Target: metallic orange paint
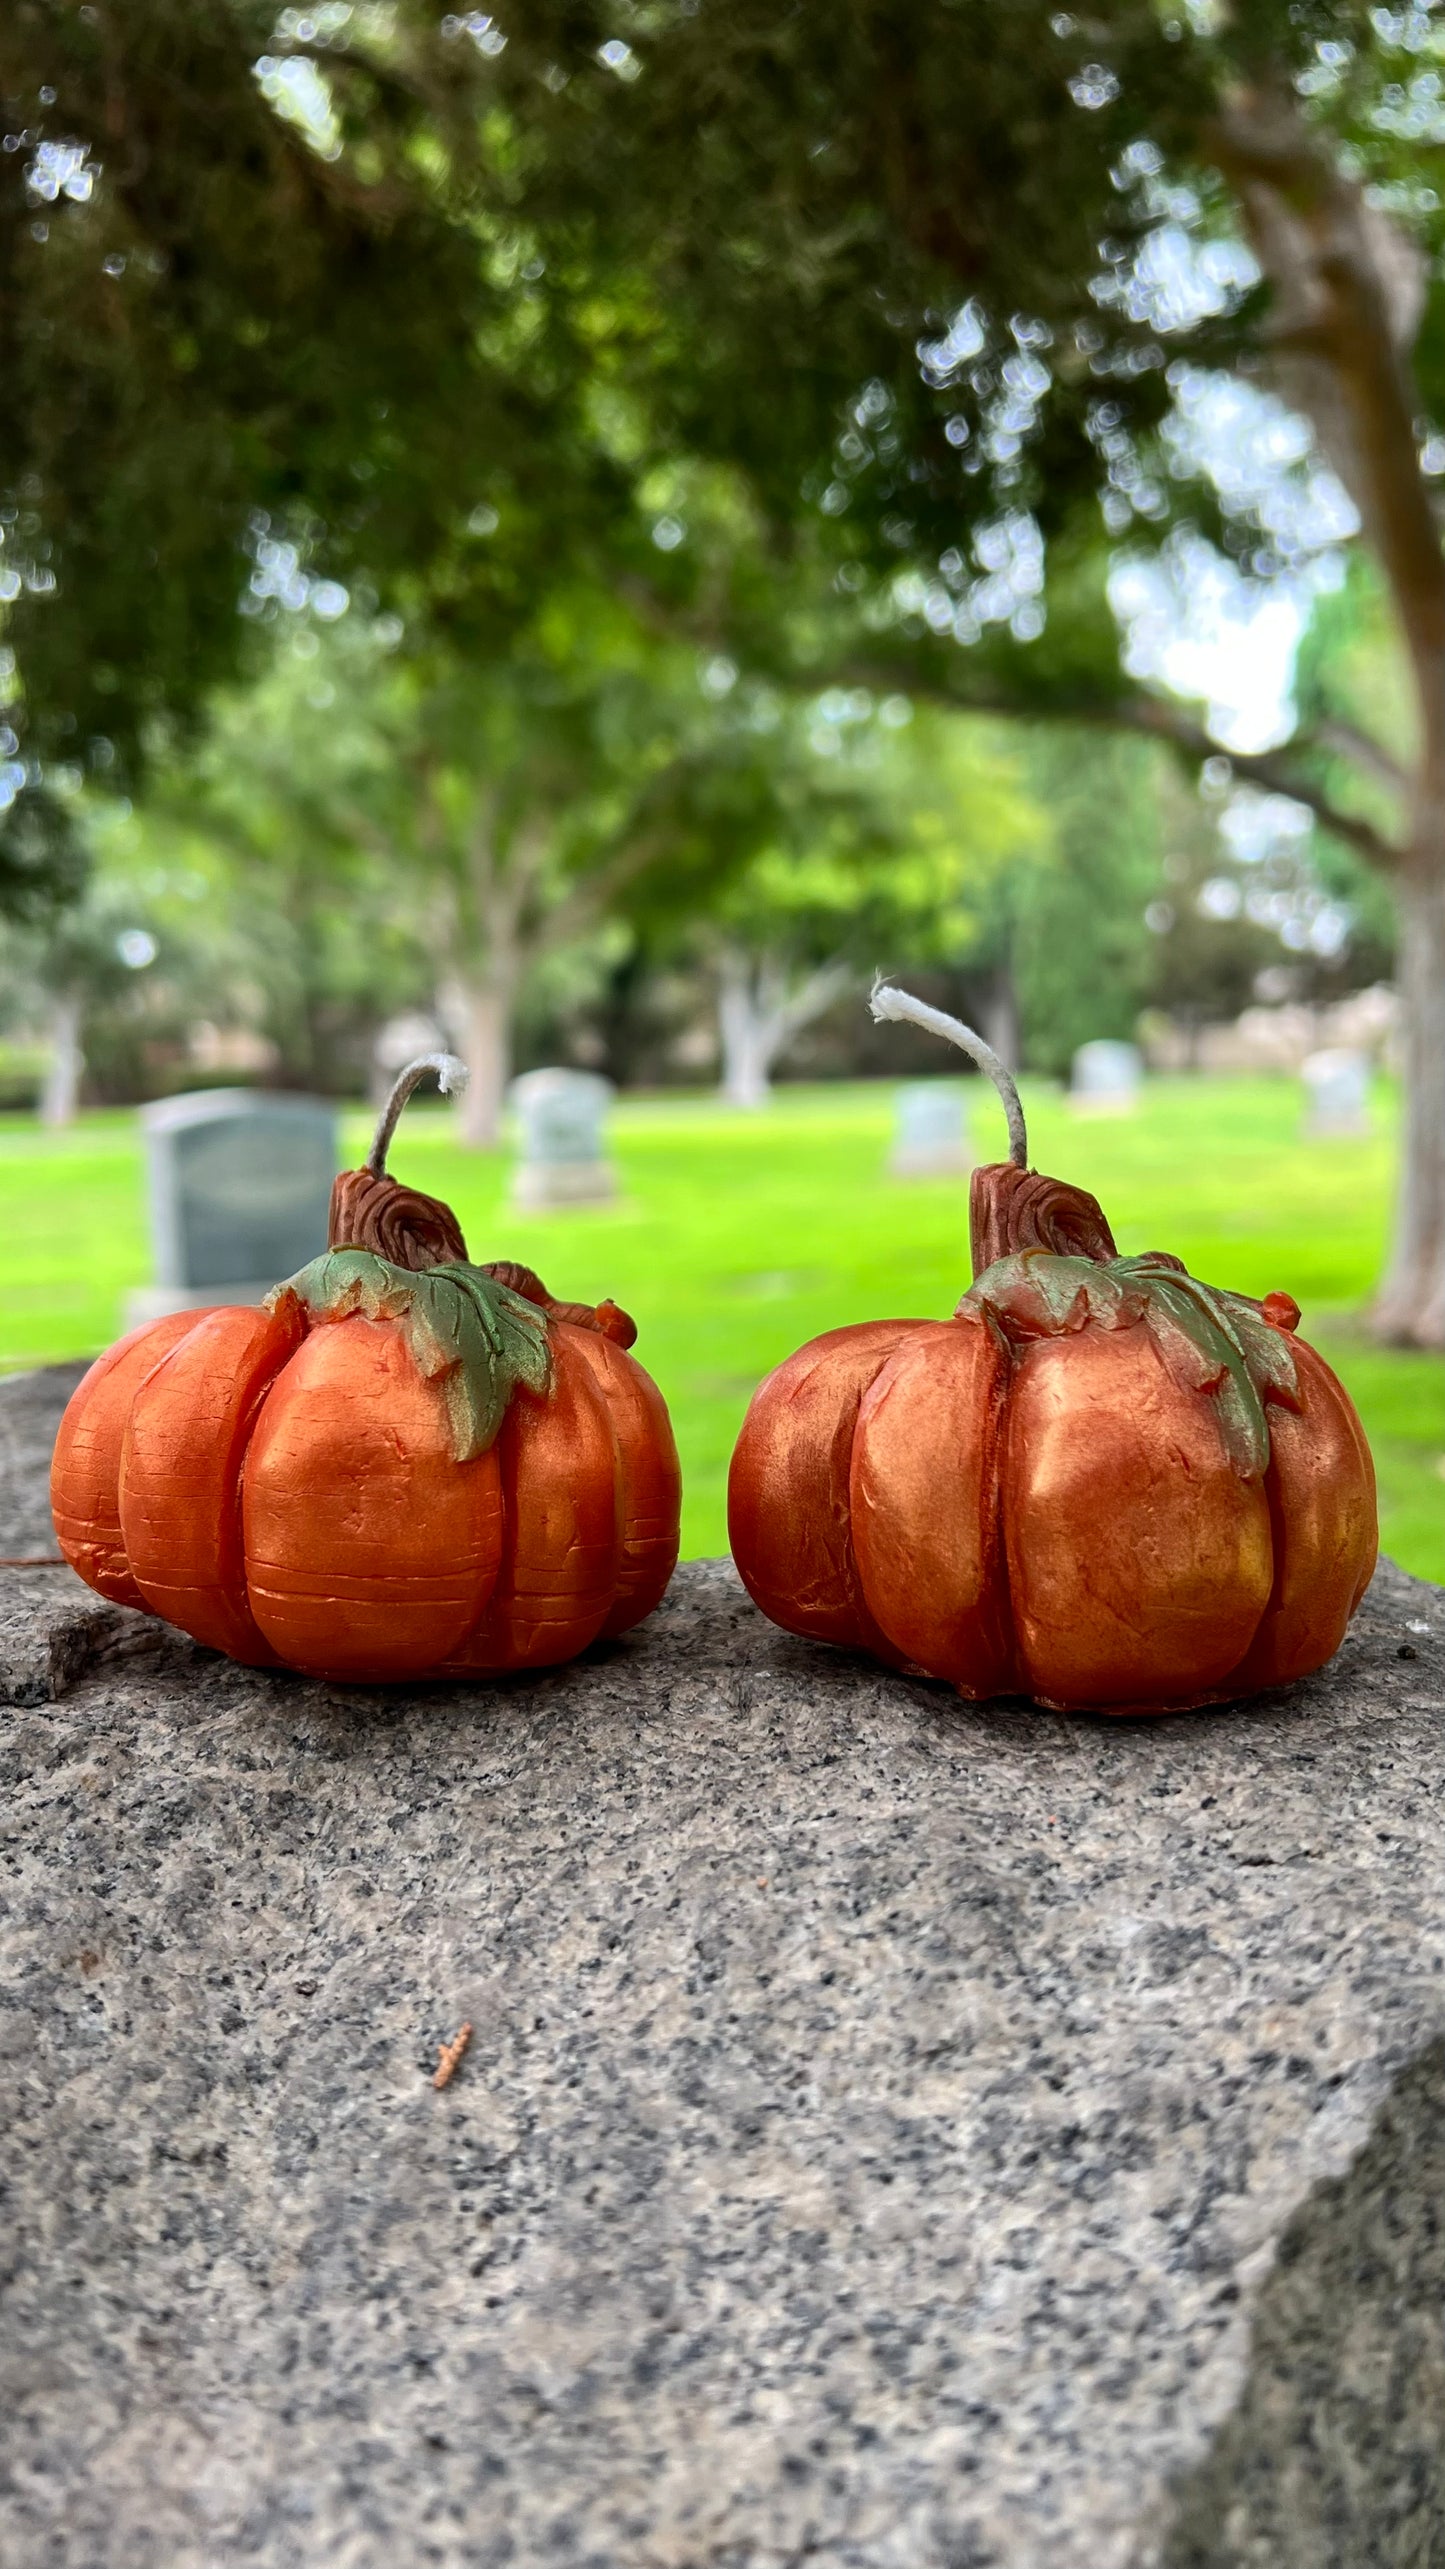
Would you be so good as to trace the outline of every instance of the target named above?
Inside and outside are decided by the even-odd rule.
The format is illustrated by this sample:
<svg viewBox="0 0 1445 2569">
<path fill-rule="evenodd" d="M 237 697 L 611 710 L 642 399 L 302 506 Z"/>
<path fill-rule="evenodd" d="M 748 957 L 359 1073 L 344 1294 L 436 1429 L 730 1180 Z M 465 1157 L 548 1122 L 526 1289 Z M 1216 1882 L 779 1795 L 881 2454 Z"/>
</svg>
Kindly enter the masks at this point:
<svg viewBox="0 0 1445 2569">
<path fill-rule="evenodd" d="M 1373 1462 L 1361 1423 L 1347 1393 L 1317 1351 L 1296 1337 L 1292 1340 L 1303 1402 L 1298 1415 L 1282 1409 L 1272 1413 L 1272 1460 L 1265 1484 L 1271 1511 L 1274 1575 L 1269 1605 L 1237 1674 L 1240 1684 L 1253 1689 L 1285 1682 L 1323 1664 L 1338 1648 L 1369 1581 L 1375 1560 L 1376 1495 Z"/>
<path fill-rule="evenodd" d="M 207 1644 L 251 1664 L 283 1663 L 331 1680 L 374 1683 L 552 1664 L 638 1621 L 658 1603 L 677 1556 L 680 1482 L 670 1424 L 657 1387 L 598 1320 L 590 1328 L 547 1317 L 554 1380 L 547 1395 L 518 1388 L 492 1446 L 459 1462 L 444 1386 L 417 1369 L 400 1322 L 354 1315 L 318 1319 L 287 1295 L 272 1312 L 233 1308 L 176 1315 L 122 1342 L 89 1371 L 68 1407 L 54 1454 L 52 1496 L 61 1548 L 84 1579 L 115 1600 L 159 1612 Z"/>
<path fill-rule="evenodd" d="M 1196 1696 L 1220 1687 L 1243 1657 L 1267 1605 L 1273 1576 L 1269 1510 L 1263 1487 L 1241 1480 L 1224 1451 L 1205 1398 L 1170 1377 L 1143 1323 L 1115 1331 L 1092 1329 L 1027 1345 L 1017 1362 L 1008 1409 L 1002 1484 L 1009 1595 L 1022 1688 L 1047 1704 L 1155 1704 L 1181 1692 Z"/>
<path fill-rule="evenodd" d="M 489 1607 L 464 1644 L 446 1654 L 447 1674 L 561 1664 L 599 1636 L 617 1595 L 624 1529 L 623 1471 L 620 1449 L 605 1396 L 577 1342 L 585 1333 L 566 1324 L 552 1325 L 553 1387 L 545 1401 L 521 1391 L 512 1399 L 496 1445 L 507 1502 L 501 1559 Z"/>
<path fill-rule="evenodd" d="M 120 1521 L 131 1572 L 149 1607 L 205 1644 L 248 1664 L 273 1664 L 277 1654 L 257 1626 L 248 1602 L 240 1491 L 242 1465 L 257 1417 L 277 1375 L 301 1345 L 302 1327 L 294 1304 L 275 1312 L 243 1307 L 221 1307 L 193 1325 L 142 1383 L 132 1403 L 120 1467 Z"/>
<path fill-rule="evenodd" d="M 1334 1653 L 1376 1561 L 1375 1491 L 1368 1449 L 1348 1397 L 1318 1354 L 1291 1334 L 1301 1406 L 1269 1400 L 1270 1460 L 1262 1478 L 1248 1479 L 1228 1457 L 1207 1394 L 1169 1371 L 1147 1326 L 1067 1325 L 1014 1346 L 975 1308 L 944 1322 L 876 1322 L 830 1332 L 789 1358 L 756 1393 L 734 1453 L 729 1489 L 729 1527 L 736 1564 L 758 1606 L 785 1629 L 851 1646 L 949 1681 L 969 1698 L 1021 1692 L 1048 1706 L 1136 1713 L 1231 1699 L 1309 1673 Z"/>
<path fill-rule="evenodd" d="M 487 1605 L 501 1556 L 502 1505 L 496 1448 L 463 1465 L 455 1462 L 445 1394 L 417 1371 L 399 1324 L 351 1317 L 314 1327 L 277 1381 L 259 1417 L 244 1466 L 243 1499 L 247 1584 L 256 1621 L 280 1659 L 311 1674 L 378 1682 L 412 1677 L 434 1668 L 460 1645 Z"/>
<path fill-rule="evenodd" d="M 676 1563 L 682 1483 L 677 1451 L 667 1407 L 655 1383 L 624 1347 L 599 1328 L 579 1328 L 570 1332 L 578 1353 L 588 1365 L 607 1405 L 620 1458 L 622 1537 L 615 1579 L 615 1597 L 601 1629 L 605 1638 L 620 1634 L 653 1610 L 666 1590 Z"/>
<path fill-rule="evenodd" d="M 1008 1358 L 994 1332 L 980 1321 L 917 1324 L 876 1375 L 861 1399 L 851 1453 L 848 1516 L 866 1606 L 903 1660 L 929 1667 L 975 1695 L 995 1693 L 1006 1682 L 1010 1666 L 1000 1526 L 998 1448 L 1008 1377 Z"/>
<path fill-rule="evenodd" d="M 756 1603 L 776 1622 L 807 1636 L 890 1656 L 889 1647 L 865 1605 L 853 1547 L 848 1480 L 860 1397 L 901 1340 L 925 1323 L 897 1320 L 866 1323 L 826 1333 L 780 1365 L 755 1394 L 733 1457 L 729 1483 L 729 1527 L 732 1550 Z"/>
<path fill-rule="evenodd" d="M 143 1610 L 147 1604 L 131 1571 L 120 1523 L 119 1502 L 121 1456 L 131 1405 L 148 1372 L 206 1315 L 189 1311 L 166 1316 L 136 1329 L 102 1353 L 82 1379 L 63 1416 L 54 1451 L 51 1495 L 57 1538 L 67 1559 L 86 1582 L 110 1601 Z"/>
</svg>

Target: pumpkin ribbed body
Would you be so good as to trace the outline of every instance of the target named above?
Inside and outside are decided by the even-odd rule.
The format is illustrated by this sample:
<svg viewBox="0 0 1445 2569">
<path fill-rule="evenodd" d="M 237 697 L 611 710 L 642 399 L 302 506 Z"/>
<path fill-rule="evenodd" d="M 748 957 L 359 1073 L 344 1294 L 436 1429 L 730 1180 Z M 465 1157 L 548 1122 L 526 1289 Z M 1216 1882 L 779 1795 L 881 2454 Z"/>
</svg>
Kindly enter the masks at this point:
<svg viewBox="0 0 1445 2569">
<path fill-rule="evenodd" d="M 1139 1712 L 1228 1699 L 1310 1673 L 1334 1653 L 1373 1570 L 1377 1546 L 1374 1473 L 1362 1429 L 1346 1393 L 1316 1351 L 1289 1335 L 1290 1385 L 1267 1393 L 1267 1465 L 1244 1467 L 1220 1430 L 1215 1381 L 1123 1299 L 1106 1326 L 1078 1313 L 1011 1339 L 988 1308 L 965 1304 L 949 1322 L 876 1322 L 830 1332 L 785 1361 L 755 1394 L 732 1461 L 728 1513 L 733 1554 L 753 1599 L 777 1624 L 946 1679 L 971 1699 L 1021 1692 L 1050 1707 Z"/>
<path fill-rule="evenodd" d="M 54 1451 L 51 1498 L 60 1546 L 80 1575 L 110 1599 L 157 1612 L 201 1641 L 251 1665 L 283 1664 L 334 1680 L 381 1682 L 549 1666 L 638 1621 L 659 1602 L 677 1558 L 680 1478 L 669 1419 L 658 1390 L 626 1350 L 596 1329 L 548 1317 L 549 1388 L 516 1388 L 494 1441 L 461 1461 L 445 1383 L 421 1370 L 402 1322 L 348 1311 L 317 1319 L 288 1294 L 271 1310 L 228 1309 L 169 1317 L 131 1335 L 96 1362 L 71 1398 Z"/>
</svg>

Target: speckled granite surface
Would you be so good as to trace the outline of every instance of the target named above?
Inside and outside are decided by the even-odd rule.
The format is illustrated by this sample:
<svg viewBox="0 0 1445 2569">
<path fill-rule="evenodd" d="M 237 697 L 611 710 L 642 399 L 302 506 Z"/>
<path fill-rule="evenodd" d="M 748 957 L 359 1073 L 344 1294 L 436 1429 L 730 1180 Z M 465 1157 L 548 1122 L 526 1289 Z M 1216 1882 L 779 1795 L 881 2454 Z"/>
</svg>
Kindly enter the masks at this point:
<svg viewBox="0 0 1445 2569">
<path fill-rule="evenodd" d="M 614 2569 L 1227 2569 L 1419 2569 L 1442 2554 L 1442 2163 L 1445 1991 L 1445 1594 L 1384 1570 L 1340 1659 L 1320 1681 L 1255 1709 L 1126 1726 L 975 1708 L 772 1632 L 721 1564 L 693 1564 L 643 1636 L 543 1681 L 398 1698 L 245 1673 L 176 1641 L 70 1671 L 65 1692 L 0 1710 L 0 2191 L 0 2556 L 10 2569 L 391 2569 L 399 2562 Z M 0 1386 L 0 1472 L 33 1476 L 50 1393 Z M 434 2046 L 468 2016 L 476 2039 L 451 2088 L 432 2090 Z"/>
</svg>

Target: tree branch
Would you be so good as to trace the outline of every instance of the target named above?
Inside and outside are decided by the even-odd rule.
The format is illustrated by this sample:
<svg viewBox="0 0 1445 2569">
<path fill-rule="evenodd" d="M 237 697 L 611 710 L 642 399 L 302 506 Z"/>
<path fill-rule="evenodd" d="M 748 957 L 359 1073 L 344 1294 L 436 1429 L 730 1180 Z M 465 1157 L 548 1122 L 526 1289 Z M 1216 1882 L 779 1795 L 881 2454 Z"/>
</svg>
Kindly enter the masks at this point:
<svg viewBox="0 0 1445 2569">
<path fill-rule="evenodd" d="M 1206 139 L 1210 155 L 1237 193 L 1253 247 L 1274 294 L 1274 341 L 1285 395 L 1311 419 L 1323 450 L 1349 488 L 1394 598 L 1419 691 L 1426 776 L 1445 781 L 1445 568 L 1428 485 L 1420 468 L 1415 423 L 1421 406 L 1409 363 L 1424 289 L 1414 248 L 1322 145 L 1288 90 L 1239 89 L 1225 104 Z"/>
<path fill-rule="evenodd" d="M 592 927 L 611 901 L 664 853 L 665 841 L 660 831 L 642 832 L 627 840 L 597 872 L 575 881 L 569 891 L 543 915 L 529 947 L 534 958 L 549 953 Z"/>
<path fill-rule="evenodd" d="M 1405 795 L 1410 791 L 1411 779 L 1406 768 L 1380 743 L 1352 722 L 1334 715 L 1319 718 L 1312 723 L 1307 737 L 1311 744 L 1345 758 L 1391 792 Z"/>
<path fill-rule="evenodd" d="M 1342 747 L 1315 733 L 1263 753 L 1235 753 L 1222 746 L 1185 707 L 1142 691 L 1127 695 L 1051 699 L 1050 703 L 1026 705 L 1000 691 L 992 696 L 973 690 L 965 697 L 936 682 L 913 679 L 896 665 L 851 661 L 835 675 L 838 685 L 860 685 L 878 693 L 898 688 L 956 714 L 969 712 L 1009 720 L 1046 720 L 1122 731 L 1161 742 L 1194 767 L 1224 757 L 1238 778 L 1289 798 L 1310 810 L 1321 825 L 1383 872 L 1394 873 L 1404 860 L 1405 848 L 1364 816 L 1341 809 L 1319 782 L 1296 762 L 1312 745 Z M 1379 765 L 1388 755 L 1358 735 L 1360 763 Z M 1408 785 L 1391 763 L 1393 781 Z M 1363 755 L 1367 747 L 1373 751 L 1373 763 Z"/>
<path fill-rule="evenodd" d="M 1211 758 L 1226 757 L 1235 776 L 1268 791 L 1281 794 L 1309 809 L 1320 824 L 1383 872 L 1398 868 L 1404 851 L 1364 816 L 1341 810 L 1320 784 L 1299 768 L 1289 746 L 1257 753 L 1234 753 L 1222 748 L 1193 717 L 1163 700 L 1143 695 L 1121 701 L 1118 711 L 1119 726 L 1162 741 L 1195 766 Z"/>
<path fill-rule="evenodd" d="M 858 968 L 839 956 L 813 968 L 790 998 L 784 999 L 776 1013 L 780 1052 L 786 1049 L 796 1036 L 827 1011 L 846 990 L 861 978 Z"/>
</svg>

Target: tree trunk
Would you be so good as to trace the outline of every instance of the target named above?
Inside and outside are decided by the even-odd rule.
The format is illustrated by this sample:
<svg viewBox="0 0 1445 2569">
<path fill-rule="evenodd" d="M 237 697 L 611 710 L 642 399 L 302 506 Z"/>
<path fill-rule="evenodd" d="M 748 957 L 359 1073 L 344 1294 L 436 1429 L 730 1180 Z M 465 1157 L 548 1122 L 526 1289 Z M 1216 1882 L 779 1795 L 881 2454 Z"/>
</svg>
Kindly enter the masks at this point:
<svg viewBox="0 0 1445 2569">
<path fill-rule="evenodd" d="M 549 828 L 541 821 L 520 825 L 504 848 L 496 840 L 496 796 L 485 790 L 477 803 L 464 852 L 464 887 L 457 924 L 457 941 L 464 958 L 455 977 L 460 993 L 460 1049 L 471 1076 L 458 1104 L 457 1134 L 465 1147 L 487 1150 L 499 1148 L 512 1068 L 514 1011 L 525 971 L 536 955 L 522 935 L 521 919 L 546 856 Z"/>
<path fill-rule="evenodd" d="M 39 1117 L 43 1124 L 54 1128 L 70 1124 L 77 1113 L 84 1062 L 81 1046 L 82 1010 L 78 997 L 60 994 L 52 1003 L 50 1019 L 51 1054 L 39 1102 Z"/>
<path fill-rule="evenodd" d="M 1239 89 L 1220 118 L 1215 156 L 1238 190 L 1251 241 L 1273 293 L 1268 339 L 1284 396 L 1300 405 L 1349 491 L 1391 597 L 1416 687 L 1421 743 L 1409 838 L 1394 867 L 1401 933 L 1399 975 L 1404 1007 L 1405 1122 L 1396 1232 L 1388 1275 L 1373 1316 L 1381 1335 L 1413 1345 L 1445 1345 L 1445 557 L 1418 446 L 1421 402 L 1410 365 L 1424 289 L 1419 254 L 1310 126 L 1291 90 Z"/>
<path fill-rule="evenodd" d="M 997 968 L 992 980 L 985 1012 L 984 1034 L 991 1047 L 1008 1070 L 1016 1073 L 1020 1066 L 1020 1041 L 1016 989 L 1011 965 L 1006 959 Z"/>
<path fill-rule="evenodd" d="M 1391 1260 L 1373 1317 L 1378 1334 L 1396 1343 L 1445 1348 L 1445 813 L 1441 811 L 1431 847 L 1420 843 L 1427 833 L 1418 830 L 1410 861 L 1395 884 L 1400 934 L 1398 975 L 1403 1003 L 1403 1127 Z"/>
<path fill-rule="evenodd" d="M 466 1147 L 489 1150 L 500 1147 L 503 1117 L 511 1076 L 513 1012 L 516 987 L 515 976 L 489 968 L 483 978 L 465 980 L 462 985 L 462 1050 L 471 1078 L 457 1105 L 458 1135 Z"/>
<path fill-rule="evenodd" d="M 724 952 L 719 965 L 719 1031 L 723 1070 L 722 1094 L 732 1105 L 760 1108 L 771 1094 L 771 1071 L 796 1036 L 830 1009 L 855 976 L 847 965 L 835 959 L 811 970 L 791 992 L 786 969 L 770 956 L 755 959 L 736 949 Z"/>
<path fill-rule="evenodd" d="M 725 954 L 719 968 L 718 1022 L 722 1065 L 722 1094 L 729 1104 L 754 1110 L 766 1104 L 771 1088 L 770 1073 L 777 1049 L 773 1026 L 760 993 L 764 967 L 755 972 L 750 959 L 738 953 Z"/>
</svg>

